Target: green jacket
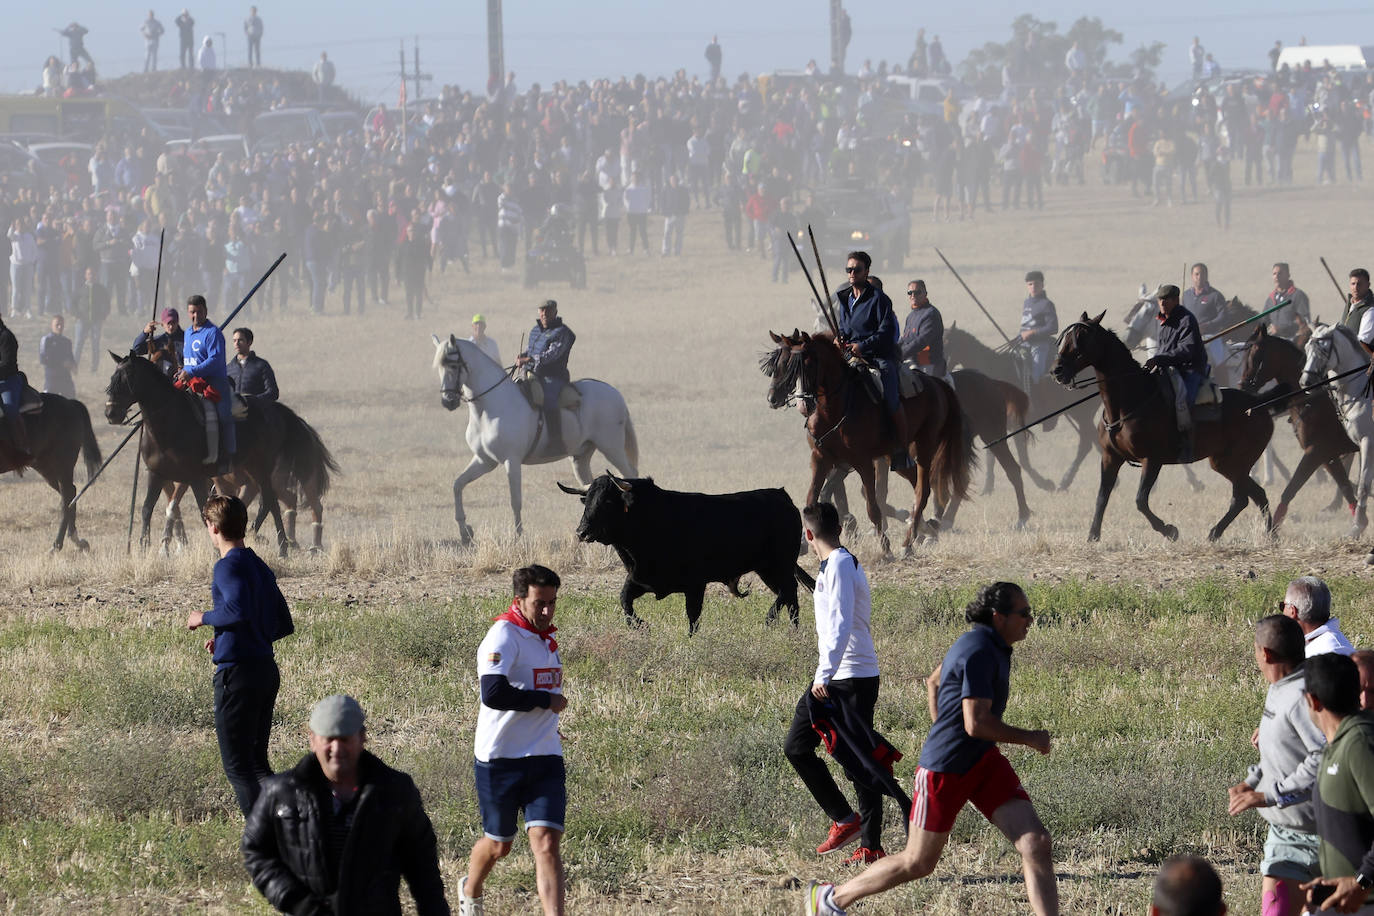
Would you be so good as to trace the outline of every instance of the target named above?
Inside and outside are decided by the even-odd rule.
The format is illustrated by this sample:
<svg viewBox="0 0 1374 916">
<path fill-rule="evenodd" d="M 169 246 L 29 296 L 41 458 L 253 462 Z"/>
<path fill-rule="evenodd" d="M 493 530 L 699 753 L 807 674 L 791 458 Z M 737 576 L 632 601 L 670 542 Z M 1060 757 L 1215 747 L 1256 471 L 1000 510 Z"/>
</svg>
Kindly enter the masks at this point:
<svg viewBox="0 0 1374 916">
<path fill-rule="evenodd" d="M 1323 754 L 1313 798 L 1317 831 L 1320 841 L 1319 860 L 1322 877 L 1350 876 L 1359 873 L 1374 875 L 1374 719 L 1362 712 L 1344 719 Z"/>
</svg>

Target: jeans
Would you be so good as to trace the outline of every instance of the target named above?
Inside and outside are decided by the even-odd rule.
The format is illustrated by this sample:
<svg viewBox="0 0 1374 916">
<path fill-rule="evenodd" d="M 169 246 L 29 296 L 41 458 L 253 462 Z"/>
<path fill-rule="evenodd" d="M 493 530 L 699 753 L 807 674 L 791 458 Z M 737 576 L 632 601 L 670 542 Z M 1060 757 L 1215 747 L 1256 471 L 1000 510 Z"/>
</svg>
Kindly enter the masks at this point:
<svg viewBox="0 0 1374 916">
<path fill-rule="evenodd" d="M 221 302 L 226 313 L 236 307 L 251 284 L 247 276 L 243 273 L 226 271 L 224 276 Z M 251 316 L 252 304 L 245 306 L 246 318 Z"/>
<path fill-rule="evenodd" d="M 681 255 L 685 225 L 685 216 L 670 216 L 665 218 L 662 247 L 662 255 Z"/>
<path fill-rule="evenodd" d="M 5 417 L 18 417 L 18 411 L 21 405 L 23 386 L 23 378 L 17 373 L 0 381 L 0 407 Z"/>
<path fill-rule="evenodd" d="M 812 729 L 805 695 L 798 700 L 792 722 L 784 742 L 784 753 L 815 800 L 830 819 L 837 822 L 847 820 L 855 811 L 838 787 L 826 763 L 815 753 L 821 742 L 820 736 Z M 861 820 L 861 845 L 869 849 L 881 848 L 882 812 L 882 795 L 879 791 L 852 779 Z M 827 688 L 832 695 L 847 694 L 854 699 L 867 724 L 871 727 L 879 689 L 879 677 L 831 680 Z"/>
<path fill-rule="evenodd" d="M 364 274 L 361 266 L 346 265 L 342 269 L 343 299 L 343 310 L 345 314 L 350 313 L 351 301 L 350 293 L 355 292 L 359 315 L 363 314 L 365 306 L 364 279 Z"/>
<path fill-rule="evenodd" d="M 279 670 L 273 658 L 268 658 L 227 665 L 214 674 L 214 710 L 215 728 L 224 769 L 245 819 L 261 793 L 261 781 L 273 773 L 267 754 L 274 705 L 280 685 Z"/>
<path fill-rule="evenodd" d="M 112 301 L 111 303 L 121 315 L 126 313 L 128 273 L 128 264 L 115 262 L 100 262 L 99 281 L 109 293 Z"/>
<path fill-rule="evenodd" d="M 181 40 L 179 50 L 179 65 L 181 69 L 194 69 L 195 54 L 193 45 L 193 41 Z"/>
<path fill-rule="evenodd" d="M 261 67 L 261 36 L 255 37 L 250 36 L 247 38 L 248 48 L 248 61 L 249 67 Z"/>
<path fill-rule="evenodd" d="M 629 246 L 629 252 L 633 254 L 637 236 L 642 242 L 644 253 L 649 254 L 649 245 L 647 235 L 647 229 L 648 213 L 628 213 L 626 217 Z"/>
<path fill-rule="evenodd" d="M 323 313 L 327 278 L 326 274 L 327 264 L 318 260 L 310 260 L 305 262 L 310 284 L 310 301 L 312 310 L 318 314 Z"/>
<path fill-rule="evenodd" d="M 498 231 L 499 235 L 499 244 L 500 266 L 504 269 L 509 269 L 515 265 L 516 253 L 520 235 L 519 227 L 513 226 L 501 226 Z"/>
<path fill-rule="evenodd" d="M 385 303 L 389 295 L 389 264 L 383 263 L 370 265 L 367 274 L 367 280 L 370 293 L 375 302 Z"/>
<path fill-rule="evenodd" d="M 158 40 L 152 40 L 146 42 L 146 49 L 144 69 L 145 73 L 157 70 Z"/>
<path fill-rule="evenodd" d="M 100 368 L 99 362 L 103 322 L 89 322 L 85 320 L 77 320 L 75 329 L 74 358 L 79 366 L 83 348 L 89 340 L 91 351 L 91 366 L 92 372 L 98 372 Z"/>
<path fill-rule="evenodd" d="M 30 297 L 32 291 L 34 272 L 34 265 L 30 263 L 18 264 L 11 262 L 10 267 L 11 289 L 10 312 L 11 316 L 31 310 Z"/>
</svg>

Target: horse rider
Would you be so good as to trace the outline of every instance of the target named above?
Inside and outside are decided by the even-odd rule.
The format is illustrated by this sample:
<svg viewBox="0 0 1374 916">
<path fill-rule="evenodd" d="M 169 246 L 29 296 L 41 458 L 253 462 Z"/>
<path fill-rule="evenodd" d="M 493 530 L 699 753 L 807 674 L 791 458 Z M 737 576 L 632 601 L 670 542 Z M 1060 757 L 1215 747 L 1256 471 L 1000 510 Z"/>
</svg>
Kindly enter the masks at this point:
<svg viewBox="0 0 1374 916">
<path fill-rule="evenodd" d="M 130 351 L 131 356 L 146 357 L 157 365 L 168 377 L 173 377 L 180 370 L 185 341 L 185 333 L 179 322 L 179 312 L 174 308 L 168 307 L 161 310 L 160 319 L 162 333 L 158 333 L 159 323 L 150 321 L 134 341 Z"/>
<path fill-rule="evenodd" d="M 1346 327 L 1359 336 L 1365 314 L 1374 311 L 1374 294 L 1371 290 L 1370 277 L 1368 270 L 1364 268 L 1353 268 L 1349 274 L 1349 299 L 1343 322 Z"/>
<path fill-rule="evenodd" d="M 1024 275 L 1028 294 L 1023 303 L 1019 337 L 1025 387 L 1028 392 L 1044 378 L 1048 371 L 1054 350 L 1054 344 L 1059 332 L 1056 307 L 1045 293 L 1044 276 L 1041 270 L 1031 270 Z"/>
<path fill-rule="evenodd" d="M 18 369 L 18 342 L 14 334 L 0 318 L 0 406 L 3 410 L 12 448 L 26 461 L 33 458 L 27 430 L 20 413 L 25 378 Z"/>
<path fill-rule="evenodd" d="M 1274 308 L 1281 302 L 1288 301 L 1290 305 L 1274 313 L 1269 319 L 1269 332 L 1292 342 L 1301 335 L 1311 331 L 1310 305 L 1306 293 L 1297 288 L 1291 277 L 1289 264 L 1285 262 L 1275 262 L 1272 267 L 1274 287 L 1266 300 L 1263 312 Z"/>
<path fill-rule="evenodd" d="M 1195 318 L 1200 334 L 1207 336 L 1215 335 L 1225 327 L 1227 300 L 1221 292 L 1210 285 L 1207 265 L 1200 262 L 1192 264 L 1190 273 L 1192 285 L 1182 292 L 1181 303 Z M 1205 345 L 1208 362 L 1219 368 L 1224 368 L 1228 356 L 1225 339 L 1219 337 Z"/>
<path fill-rule="evenodd" d="M 871 256 L 865 251 L 852 251 L 847 255 L 846 272 L 850 282 L 836 291 L 840 335 L 835 344 L 843 353 L 863 360 L 877 368 L 880 374 L 884 404 L 891 421 L 894 443 L 890 464 L 891 470 L 905 470 L 913 466 L 907 447 L 909 438 L 905 414 L 900 404 L 898 326 L 891 301 L 874 278 L 870 278 Z"/>
<path fill-rule="evenodd" d="M 186 305 L 192 326 L 185 332 L 182 366 L 174 378 L 177 382 L 189 385 L 193 379 L 202 379 L 219 395 L 214 405 L 218 420 L 218 437 L 207 423 L 207 456 L 204 463 L 208 465 L 217 464 L 224 468 L 231 466 L 236 450 L 236 436 L 231 410 L 230 386 L 227 370 L 225 341 L 219 328 L 207 320 L 207 302 L 202 295 L 194 294 L 187 299 Z M 221 461 L 220 442 L 222 438 L 224 448 Z"/>
<path fill-rule="evenodd" d="M 547 434 L 547 454 L 560 455 L 565 451 L 562 438 L 559 396 L 564 386 L 569 383 L 568 359 L 577 335 L 558 317 L 556 300 L 549 299 L 538 307 L 538 321 L 530 332 L 528 348 L 516 358 L 516 366 L 524 367 L 539 380 L 543 394 L 543 413 Z"/>
<path fill-rule="evenodd" d="M 917 279 L 909 282 L 906 293 L 909 307 L 899 344 L 902 362 L 911 365 L 924 374 L 942 379 L 953 387 L 952 379 L 949 374 L 943 348 L 944 330 L 941 313 L 929 300 L 925 280 Z"/>
<path fill-rule="evenodd" d="M 251 328 L 241 327 L 234 330 L 232 335 L 235 357 L 228 362 L 227 370 L 230 381 L 236 394 L 250 404 L 258 406 L 274 403 L 278 400 L 279 394 L 274 372 L 269 362 L 257 355 L 252 349 L 254 337 Z"/>
<path fill-rule="evenodd" d="M 1147 371 L 1168 367 L 1176 368 L 1181 381 L 1182 391 L 1175 390 L 1177 417 L 1181 439 L 1179 457 L 1180 464 L 1193 461 L 1193 429 L 1191 410 L 1199 389 L 1209 374 L 1210 369 L 1197 320 L 1190 310 L 1180 304 L 1180 292 L 1177 286 L 1165 284 L 1158 287 L 1155 293 L 1160 308 L 1155 317 L 1160 323 L 1157 352 L 1144 364 Z"/>
</svg>

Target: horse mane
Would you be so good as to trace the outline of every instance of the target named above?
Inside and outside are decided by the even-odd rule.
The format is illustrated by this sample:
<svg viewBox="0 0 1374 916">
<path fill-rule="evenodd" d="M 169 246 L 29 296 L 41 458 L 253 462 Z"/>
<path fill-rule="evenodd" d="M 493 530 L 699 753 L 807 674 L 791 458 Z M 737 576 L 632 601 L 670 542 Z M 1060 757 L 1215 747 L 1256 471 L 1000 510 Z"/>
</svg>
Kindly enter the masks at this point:
<svg viewBox="0 0 1374 916">
<path fill-rule="evenodd" d="M 175 384 L 153 362 L 140 356 L 130 356 L 120 362 L 116 371 L 140 372 L 145 376 L 155 380 L 154 384 L 159 384 L 168 389 L 175 391 Z M 111 393 L 114 380 L 113 375 L 107 389 L 107 394 Z"/>
</svg>

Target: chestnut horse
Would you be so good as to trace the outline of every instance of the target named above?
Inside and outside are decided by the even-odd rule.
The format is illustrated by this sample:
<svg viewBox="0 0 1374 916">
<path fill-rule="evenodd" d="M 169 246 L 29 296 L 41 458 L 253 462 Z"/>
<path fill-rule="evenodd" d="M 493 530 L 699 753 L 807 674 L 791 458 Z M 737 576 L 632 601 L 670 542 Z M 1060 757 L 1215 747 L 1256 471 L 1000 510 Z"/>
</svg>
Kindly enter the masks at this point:
<svg viewBox="0 0 1374 916">
<path fill-rule="evenodd" d="M 1275 413 L 1286 412 L 1303 454 L 1282 494 L 1273 516 L 1275 529 L 1282 523 L 1293 497 L 1319 467 L 1325 467 L 1335 481 L 1341 496 L 1354 513 L 1357 499 L 1341 456 L 1357 452 L 1358 448 L 1347 434 L 1328 390 L 1320 390 L 1291 398 L 1272 408 Z M 1268 382 L 1275 381 L 1278 385 L 1264 394 L 1266 400 L 1297 389 L 1306 359 L 1304 349 L 1282 338 L 1269 334 L 1262 324 L 1248 339 L 1242 365 L 1241 390 L 1256 394 Z M 1355 518 L 1350 536 L 1358 537 L 1368 522 L 1361 512 Z"/>
<path fill-rule="evenodd" d="M 870 397 L 867 381 L 843 359 L 830 333 L 811 334 L 795 331 L 788 337 L 769 332 L 777 348 L 764 359 L 761 369 L 772 378 L 767 399 L 775 410 L 799 399 L 811 445 L 811 481 L 805 504 L 814 504 L 830 471 L 838 465 L 849 465 L 860 475 L 869 518 L 886 554 L 891 552 L 875 488 L 875 460 L 895 450 L 884 408 Z M 902 400 L 915 467 L 896 471 L 913 485 L 914 505 L 902 547 L 909 553 L 933 486 L 938 500 L 945 504 L 966 498 L 971 470 L 975 460 L 959 402 L 952 389 L 941 380 L 927 377 L 920 395 Z"/>
<path fill-rule="evenodd" d="M 1103 450 L 1100 485 L 1088 540 L 1099 540 L 1103 516 L 1122 465 L 1128 461 L 1141 463 L 1141 477 L 1135 505 L 1155 530 L 1171 540 L 1178 538 L 1178 528 L 1163 521 L 1149 509 L 1149 496 L 1163 465 L 1177 463 L 1180 440 L 1173 401 L 1162 396 L 1158 380 L 1144 370 L 1117 335 L 1100 324 L 1105 312 L 1092 319 L 1085 313 L 1060 334 L 1057 357 L 1051 371 L 1055 379 L 1066 386 L 1086 367 L 1095 371 L 1104 411 L 1098 423 L 1098 438 Z M 1217 541 L 1250 499 L 1261 510 L 1267 531 L 1274 529 L 1267 498 L 1262 486 L 1248 475 L 1273 435 L 1273 421 L 1265 410 L 1248 416 L 1246 410 L 1261 403 L 1255 396 L 1233 389 L 1225 389 L 1218 420 L 1195 423 L 1193 461 L 1208 457 L 1212 468 L 1232 483 L 1232 499 L 1227 511 L 1209 533 L 1209 540 Z"/>
</svg>

